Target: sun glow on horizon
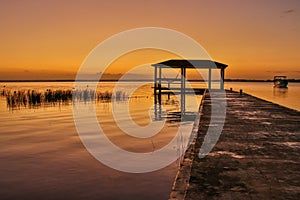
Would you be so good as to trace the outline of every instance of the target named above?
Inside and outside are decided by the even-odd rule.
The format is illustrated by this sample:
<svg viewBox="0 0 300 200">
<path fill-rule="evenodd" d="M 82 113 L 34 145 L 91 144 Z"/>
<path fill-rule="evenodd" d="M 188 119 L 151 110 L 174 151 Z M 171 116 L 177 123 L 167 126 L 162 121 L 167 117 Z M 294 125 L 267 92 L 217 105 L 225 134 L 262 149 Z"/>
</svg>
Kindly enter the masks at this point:
<svg viewBox="0 0 300 200">
<path fill-rule="evenodd" d="M 268 2 L 256 0 L 249 2 L 241 2 L 237 0 L 230 0 L 225 4 L 220 0 L 210 2 L 198 0 L 192 0 L 187 4 L 180 0 L 170 1 L 131 1 L 130 3 L 122 1 L 77 1 L 70 5 L 69 1 L 63 0 L 59 2 L 46 0 L 42 2 L 36 1 L 17 2 L 9 1 L 1 1 L 0 8 L 1 43 L 0 50 L 0 80 L 65 79 L 74 79 L 81 64 L 88 55 L 90 51 L 103 41 L 115 34 L 130 29 L 147 26 L 168 28 L 184 33 L 195 40 L 204 47 L 214 60 L 228 64 L 225 77 L 228 78 L 269 79 L 278 74 L 283 74 L 291 78 L 300 78 L 300 59 L 298 53 L 300 42 L 300 26 L 299 22 L 300 16 L 300 2 L 293 0 Z M 151 52 L 147 50 L 143 53 L 134 52 L 121 57 L 111 64 L 106 73 L 121 74 L 130 68 L 142 64 L 178 58 L 177 56 L 163 52 Z"/>
</svg>

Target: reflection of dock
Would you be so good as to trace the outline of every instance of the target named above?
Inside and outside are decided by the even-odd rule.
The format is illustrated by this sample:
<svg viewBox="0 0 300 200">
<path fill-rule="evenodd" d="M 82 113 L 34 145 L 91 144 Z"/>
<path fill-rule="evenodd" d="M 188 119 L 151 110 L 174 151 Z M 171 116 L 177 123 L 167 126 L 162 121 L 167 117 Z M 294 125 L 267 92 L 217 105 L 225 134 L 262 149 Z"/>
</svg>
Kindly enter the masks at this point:
<svg viewBox="0 0 300 200">
<path fill-rule="evenodd" d="M 298 199 L 300 191 L 299 186 L 300 175 L 299 170 L 300 161 L 299 160 L 300 154 L 299 147 L 300 136 L 299 132 L 300 128 L 300 112 L 245 94 L 241 95 L 236 92 L 230 92 L 228 91 L 226 95 L 227 105 L 226 120 L 220 137 L 213 149 L 207 156 L 201 159 L 197 156 L 204 139 L 207 135 L 207 131 L 210 126 L 211 116 L 211 100 L 209 95 L 204 95 L 203 100 L 201 118 L 199 125 L 198 134 L 189 148 L 186 152 L 178 174 L 174 184 L 170 199 Z"/>
<path fill-rule="evenodd" d="M 167 95 L 169 101 L 172 94 L 173 95 L 180 95 L 180 114 L 181 118 L 185 118 L 183 117 L 190 114 L 186 109 L 186 95 L 203 95 L 205 88 L 195 88 L 187 87 L 186 82 L 186 75 L 187 69 L 208 69 L 208 77 L 204 79 L 207 81 L 208 89 L 212 89 L 212 70 L 220 70 L 220 89 L 223 90 L 224 88 L 224 81 L 225 69 L 228 65 L 217 62 L 209 60 L 168 60 L 160 63 L 153 64 L 154 68 L 154 97 L 155 113 L 156 119 L 160 119 L 162 108 L 161 109 L 162 101 L 162 96 Z M 162 77 L 162 70 L 165 69 L 180 69 L 180 78 L 168 78 Z M 176 87 L 172 86 L 177 83 L 177 87 Z M 186 118 L 191 118 L 187 116 Z M 180 87 L 178 87 L 179 83 Z"/>
<path fill-rule="evenodd" d="M 166 94 L 167 95 L 176 95 L 181 94 L 181 88 L 175 88 L 161 87 L 161 91 L 160 94 L 162 95 Z M 205 90 L 205 88 L 185 88 L 185 94 L 190 94 L 203 95 Z M 159 94 L 158 92 L 157 94 Z M 170 99 L 169 97 L 168 99 Z"/>
<path fill-rule="evenodd" d="M 186 112 L 184 116 L 181 115 L 181 112 L 170 112 L 166 118 L 167 122 L 173 122 L 188 121 L 194 121 L 196 117 L 195 113 L 193 112 Z"/>
</svg>

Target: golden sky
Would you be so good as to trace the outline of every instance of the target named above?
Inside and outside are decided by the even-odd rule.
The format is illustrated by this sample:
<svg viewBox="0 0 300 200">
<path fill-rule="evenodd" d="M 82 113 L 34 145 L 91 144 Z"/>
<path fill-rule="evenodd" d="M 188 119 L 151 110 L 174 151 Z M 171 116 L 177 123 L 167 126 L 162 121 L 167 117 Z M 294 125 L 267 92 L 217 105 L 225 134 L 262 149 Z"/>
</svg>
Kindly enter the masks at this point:
<svg viewBox="0 0 300 200">
<path fill-rule="evenodd" d="M 185 0 L 108 0 L 28 0 L 24 1 L 12 0 L 0 0 L 0 80 L 23 79 L 73 79 L 83 60 L 95 46 L 109 37 L 125 30 L 142 27 L 162 27 L 176 30 L 193 38 L 205 48 L 213 59 L 230 65 L 226 71 L 226 78 L 272 79 L 273 75 L 286 75 L 290 78 L 300 78 L 300 58 L 299 54 L 300 44 L 300 0 L 253 0 L 249 1 L 235 0 Z M 125 66 L 141 64 L 143 60 L 141 54 L 137 54 L 135 60 L 133 55 L 115 62 L 115 66 L 111 68 L 113 73 L 122 73 Z M 154 54 L 148 51 L 149 56 L 144 56 L 146 62 L 156 62 L 171 58 L 168 53 Z"/>
</svg>

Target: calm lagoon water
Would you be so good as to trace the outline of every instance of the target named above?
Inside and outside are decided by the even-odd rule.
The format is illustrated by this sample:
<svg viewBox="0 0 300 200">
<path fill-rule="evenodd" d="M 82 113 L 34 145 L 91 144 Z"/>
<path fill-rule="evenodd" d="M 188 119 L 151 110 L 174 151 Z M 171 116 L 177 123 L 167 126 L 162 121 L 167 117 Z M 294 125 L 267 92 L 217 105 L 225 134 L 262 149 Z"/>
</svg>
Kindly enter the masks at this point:
<svg viewBox="0 0 300 200">
<path fill-rule="evenodd" d="M 273 83 L 269 82 L 263 83 L 265 82 L 228 82 L 230 83 L 225 83 L 225 89 L 228 89 L 233 88 L 233 90 L 238 91 L 241 89 L 245 92 L 254 96 L 273 102 L 286 107 L 294 109 L 300 111 L 300 83 L 290 83 L 288 84 L 288 88 L 275 88 L 273 87 Z"/>
<path fill-rule="evenodd" d="M 160 199 L 167 199 L 178 168 L 178 161 L 160 170 L 149 173 L 138 174 L 121 172 L 110 168 L 98 161 L 86 150 L 78 136 L 74 122 L 72 110 L 72 102 L 44 104 L 37 106 L 21 106 L 13 108 L 7 106 L 6 97 L 0 95 L 0 122 L 1 126 L 0 137 L 0 193 L 1 199 L 12 199 L 28 197 L 39 199 Z M 163 147 L 170 142 L 178 130 L 178 123 L 166 123 L 164 129 L 158 134 L 150 138 L 144 139 L 135 138 L 124 134 L 115 123 L 112 113 L 112 104 L 107 102 L 97 102 L 95 106 L 97 118 L 108 137 L 114 144 L 126 150 L 134 152 L 150 152 Z M 250 94 L 300 111 L 299 101 L 300 89 L 300 83 L 290 83 L 288 89 L 281 90 L 274 89 L 271 83 L 225 83 L 227 89 L 232 88 L 237 91 L 241 89 Z M 132 118 L 139 126 L 146 126 L 152 120 L 149 111 L 153 103 L 151 84 L 142 87 L 135 91 L 128 105 Z M 48 89 L 55 90 L 72 90 L 74 84 L 70 82 L 54 82 L 44 83 L 30 82 L 26 83 L 0 83 L 1 90 L 33 90 L 42 92 Z M 176 98 L 163 106 L 168 111 L 178 111 L 180 105 Z M 97 91 L 111 91 L 114 83 L 100 83 Z M 182 145 L 186 139 L 183 132 L 183 139 L 173 147 L 178 154 L 183 150 Z M 120 86 L 125 88 L 132 84 L 124 83 Z M 197 102 L 199 103 L 202 97 L 198 97 Z M 198 86 L 202 84 L 192 84 Z"/>
<path fill-rule="evenodd" d="M 0 143 L 0 193 L 1 199 L 21 199 L 25 197 L 40 199 L 167 199 L 171 189 L 178 168 L 179 160 L 164 168 L 154 172 L 137 174 L 121 172 L 108 167 L 97 160 L 86 150 L 77 133 L 72 112 L 72 101 L 67 101 L 60 103 L 43 103 L 41 105 L 8 107 L 5 96 L 0 96 L 0 122 L 1 126 Z M 178 122 L 166 123 L 160 133 L 152 137 L 144 139 L 137 138 L 124 134 L 115 123 L 112 113 L 112 103 L 102 101 L 95 103 L 97 119 L 109 139 L 117 146 L 128 151 L 140 153 L 147 152 L 152 152 L 165 146 L 173 139 L 178 130 Z M 135 123 L 141 126 L 146 126 L 152 120 L 149 113 L 153 104 L 152 88 L 149 84 L 141 87 L 133 93 L 128 105 L 131 116 Z M 55 90 L 72 90 L 74 84 L 69 82 L 41 83 L 27 82 L 29 83 L 1 83 L 1 89 L 12 92 L 34 90 L 38 92 L 44 92 L 48 89 Z M 187 141 L 186 134 L 182 132 L 182 139 L 178 141 L 171 147 L 174 153 L 179 155 L 183 150 L 182 144 Z M 164 105 L 165 111 L 178 111 L 178 99 L 173 99 Z M 114 83 L 100 83 L 96 91 L 112 91 Z M 120 89 L 128 87 L 133 83 L 121 83 Z M 125 104 L 121 100 L 118 104 Z M 193 124 L 193 121 L 185 123 Z"/>
</svg>

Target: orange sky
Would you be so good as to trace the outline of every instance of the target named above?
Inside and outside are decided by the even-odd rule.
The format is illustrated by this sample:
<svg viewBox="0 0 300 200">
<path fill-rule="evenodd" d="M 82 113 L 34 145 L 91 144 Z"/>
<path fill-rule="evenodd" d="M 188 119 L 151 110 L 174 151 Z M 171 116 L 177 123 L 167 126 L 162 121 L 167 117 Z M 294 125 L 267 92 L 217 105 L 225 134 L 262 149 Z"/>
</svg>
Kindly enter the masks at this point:
<svg viewBox="0 0 300 200">
<path fill-rule="evenodd" d="M 300 78 L 300 58 L 299 54 L 300 44 L 300 0 L 254 0 L 250 1 L 230 0 L 214 0 L 210 1 L 204 0 L 159 0 L 132 0 L 128 1 L 118 0 L 103 1 L 77 0 L 33 0 L 19 1 L 15 0 L 5 1 L 0 0 L 0 42 L 0 80 L 23 79 L 73 79 L 80 65 L 91 50 L 101 42 L 114 34 L 133 28 L 152 26 L 170 28 L 181 32 L 193 38 L 205 48 L 214 60 L 226 63 L 229 67 L 226 72 L 226 78 L 272 79 L 273 75 L 278 74 L 287 75 L 291 78 Z M 135 63 L 131 57 L 120 59 L 112 69 L 112 73 L 120 73 L 122 68 L 131 65 L 140 64 L 144 59 L 137 53 Z M 155 62 L 170 58 L 170 54 L 154 54 L 149 51 L 148 53 L 152 60 L 146 59 L 145 62 Z"/>
</svg>

